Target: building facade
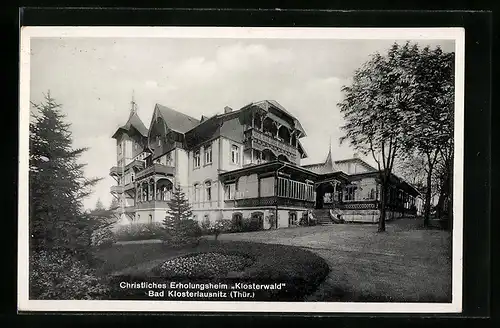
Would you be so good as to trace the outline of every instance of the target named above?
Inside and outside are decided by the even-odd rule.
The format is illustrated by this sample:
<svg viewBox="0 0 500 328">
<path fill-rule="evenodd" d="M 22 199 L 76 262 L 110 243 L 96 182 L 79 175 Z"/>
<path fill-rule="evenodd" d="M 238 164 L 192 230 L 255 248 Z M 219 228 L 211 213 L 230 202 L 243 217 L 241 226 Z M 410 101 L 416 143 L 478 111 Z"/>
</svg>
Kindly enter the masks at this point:
<svg viewBox="0 0 500 328">
<path fill-rule="evenodd" d="M 377 181 L 378 171 L 360 159 L 334 160 L 330 149 L 325 162 L 301 166 L 301 160 L 308 156 L 300 141 L 306 134 L 299 121 L 276 101 L 266 100 L 247 105 L 237 111 L 226 106 L 222 114 L 197 119 L 161 105 L 156 104 L 148 129 L 139 118 L 134 103 L 127 123 L 118 129 L 113 136 L 117 146 L 117 163 L 109 172 L 116 179 L 117 185 L 111 188 L 111 193 L 121 202 L 117 213 L 125 223 L 146 223 L 161 222 L 165 217 L 174 184 L 179 185 L 189 200 L 193 213 L 193 218 L 199 222 L 212 222 L 222 218 L 230 220 L 252 218 L 260 223 L 262 229 L 297 226 L 302 218 L 312 215 L 320 216 L 326 212 L 330 216 L 341 217 L 348 222 L 378 222 L 380 198 L 380 189 Z M 416 214 L 415 203 L 419 194 L 417 190 L 394 175 L 390 190 L 388 219 Z"/>
</svg>

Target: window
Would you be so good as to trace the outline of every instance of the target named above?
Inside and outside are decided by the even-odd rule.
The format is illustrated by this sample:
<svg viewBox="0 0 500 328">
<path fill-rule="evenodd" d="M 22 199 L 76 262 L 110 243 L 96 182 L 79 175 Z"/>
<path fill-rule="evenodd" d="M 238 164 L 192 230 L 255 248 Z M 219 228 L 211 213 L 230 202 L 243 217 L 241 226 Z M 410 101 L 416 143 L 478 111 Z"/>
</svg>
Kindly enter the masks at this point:
<svg viewBox="0 0 500 328">
<path fill-rule="evenodd" d="M 295 212 L 289 212 L 289 226 L 292 226 L 297 224 L 297 213 Z"/>
<path fill-rule="evenodd" d="M 376 196 L 375 193 L 375 189 L 372 188 L 370 191 L 369 195 L 369 199 L 376 199 L 375 196 Z"/>
<path fill-rule="evenodd" d="M 212 162 L 212 148 L 211 146 L 207 146 L 205 149 L 205 165 L 207 164 L 211 164 Z"/>
<path fill-rule="evenodd" d="M 151 214 L 149 214 L 149 221 L 147 221 L 151 224 L 153 222 L 153 218 Z"/>
<path fill-rule="evenodd" d="M 200 197 L 199 192 L 200 192 L 200 188 L 199 184 L 195 184 L 194 187 L 194 191 L 193 196 L 195 204 L 196 203 L 200 201 Z"/>
<path fill-rule="evenodd" d="M 346 190 L 344 197 L 344 200 L 347 201 L 353 201 L 355 200 L 356 186 L 348 186 L 347 185 Z"/>
<path fill-rule="evenodd" d="M 236 145 L 232 145 L 231 150 L 231 162 L 234 164 L 239 164 L 240 162 L 240 156 L 239 147 Z"/>
<path fill-rule="evenodd" d="M 205 183 L 205 195 L 206 201 L 210 201 L 212 200 L 211 193 L 211 183 L 212 182 L 208 181 L 206 182 Z"/>
<path fill-rule="evenodd" d="M 232 183 L 230 184 L 226 184 L 224 188 L 225 190 L 225 199 L 227 200 L 231 200 L 235 198 L 235 192 L 236 194 L 235 185 L 236 184 Z"/>
<path fill-rule="evenodd" d="M 167 153 L 169 154 L 166 154 L 166 165 L 168 166 L 172 166 L 172 158 L 171 153 Z"/>
<path fill-rule="evenodd" d="M 194 168 L 196 168 L 200 167 L 200 150 L 198 150 L 194 152 Z"/>
</svg>

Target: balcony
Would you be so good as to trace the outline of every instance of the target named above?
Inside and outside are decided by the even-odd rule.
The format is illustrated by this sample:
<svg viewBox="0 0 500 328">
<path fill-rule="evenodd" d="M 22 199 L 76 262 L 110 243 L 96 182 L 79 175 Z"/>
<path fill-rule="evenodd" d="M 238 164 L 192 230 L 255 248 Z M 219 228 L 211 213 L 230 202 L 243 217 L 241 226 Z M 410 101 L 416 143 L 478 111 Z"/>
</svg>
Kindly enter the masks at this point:
<svg viewBox="0 0 500 328">
<path fill-rule="evenodd" d="M 168 203 L 167 201 L 155 200 L 149 200 L 151 201 L 138 202 L 137 205 L 137 209 L 152 209 L 157 208 L 164 209 L 168 209 Z"/>
<path fill-rule="evenodd" d="M 110 169 L 110 175 L 113 176 L 113 175 L 116 176 L 121 176 L 123 173 L 123 168 L 121 167 L 115 166 Z"/>
<path fill-rule="evenodd" d="M 111 193 L 120 194 L 124 192 L 134 190 L 135 188 L 135 184 L 133 183 L 129 183 L 124 186 L 117 185 L 111 186 L 110 191 Z"/>
<path fill-rule="evenodd" d="M 110 192 L 115 194 L 119 194 L 123 193 L 124 189 L 123 186 L 119 186 L 115 185 L 110 187 Z"/>
<path fill-rule="evenodd" d="M 140 171 L 136 174 L 136 180 L 139 180 L 145 177 L 152 175 L 162 175 L 166 176 L 175 174 L 175 168 L 171 166 L 161 165 L 163 164 L 154 163 L 154 164 Z"/>
<path fill-rule="evenodd" d="M 128 214 L 135 213 L 136 209 L 136 207 L 134 206 L 127 206 L 125 207 L 118 207 L 117 209 L 117 213 L 120 214 L 124 213 Z"/>
<path fill-rule="evenodd" d="M 135 168 L 141 170 L 143 169 L 145 165 L 144 161 L 138 160 L 133 160 L 133 161 L 126 165 L 126 170 L 130 168 Z"/>
<path fill-rule="evenodd" d="M 262 151 L 265 149 L 270 149 L 277 153 L 277 155 L 284 155 L 289 158 L 293 160 L 297 157 L 297 149 L 293 146 L 272 136 L 266 134 L 254 128 L 250 128 L 249 130 L 245 131 L 245 148 L 249 149 L 250 148 L 256 149 Z"/>
</svg>

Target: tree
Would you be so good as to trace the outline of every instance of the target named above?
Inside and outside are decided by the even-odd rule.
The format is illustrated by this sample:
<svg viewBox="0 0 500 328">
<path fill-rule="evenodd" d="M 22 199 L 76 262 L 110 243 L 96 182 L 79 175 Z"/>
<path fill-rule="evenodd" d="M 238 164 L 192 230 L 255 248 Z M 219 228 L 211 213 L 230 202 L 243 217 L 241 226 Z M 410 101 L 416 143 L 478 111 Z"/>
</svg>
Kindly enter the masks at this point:
<svg viewBox="0 0 500 328">
<path fill-rule="evenodd" d="M 118 200 L 117 199 L 113 197 L 109 206 L 109 210 L 114 210 L 118 208 L 119 206 Z"/>
<path fill-rule="evenodd" d="M 79 158 L 86 148 L 73 149 L 70 124 L 64 122 L 65 117 L 61 112 L 59 103 L 58 105 L 48 92 L 44 101 L 39 104 L 34 104 L 33 118 L 30 123 L 29 186 L 30 195 L 29 199 L 30 267 L 30 298 L 39 299 L 62 299 L 75 298 L 82 299 L 95 298 L 107 289 L 92 272 L 90 247 L 94 218 L 83 212 L 82 200 L 91 193 L 91 189 L 100 179 L 96 178 L 88 179 L 83 174 L 84 164 L 77 163 Z"/>
<path fill-rule="evenodd" d="M 30 233 L 30 249 L 35 250 L 46 250 L 55 249 L 73 252 L 85 252 L 86 243 L 89 237 L 88 224 L 90 219 L 83 213 L 82 200 L 91 193 L 91 188 L 101 179 L 97 178 L 88 179 L 84 176 L 83 169 L 85 165 L 78 163 L 78 159 L 88 148 L 72 149 L 72 136 L 70 130 L 70 124 L 64 122 L 65 115 L 61 114 L 60 105 L 47 93 L 44 102 L 37 104 L 32 104 L 34 108 L 33 119 L 30 123 L 30 138 L 29 179 L 30 197 L 29 201 L 30 209 L 29 225 Z"/>
<path fill-rule="evenodd" d="M 105 208 L 100 198 L 98 198 L 96 202 L 95 209 L 98 210 L 104 210 Z"/>
<path fill-rule="evenodd" d="M 197 222 L 191 219 L 192 215 L 191 207 L 187 199 L 180 186 L 176 185 L 172 193 L 171 199 L 168 203 L 168 207 L 167 214 L 163 222 L 163 226 L 165 231 L 164 240 L 169 246 L 176 247 L 180 247 L 189 244 L 197 243 L 201 234 L 201 229 Z"/>
<path fill-rule="evenodd" d="M 424 208 L 424 226 L 428 226 L 430 217 L 432 193 L 436 188 L 432 187 L 437 163 L 441 159 L 446 167 L 451 162 L 452 140 L 454 99 L 454 53 L 445 53 L 438 47 L 432 50 L 428 47 L 424 47 L 415 58 L 412 68 L 412 74 L 416 82 L 414 86 L 417 96 L 413 105 L 411 119 L 404 122 L 409 125 L 407 129 L 411 142 L 411 146 L 416 152 L 418 156 L 422 156 L 425 162 L 426 182 L 426 188 Z"/>
<path fill-rule="evenodd" d="M 407 42 L 403 47 L 395 43 L 384 57 L 377 52 L 360 68 L 355 71 L 351 85 L 342 87 L 344 98 L 338 105 L 346 123 L 341 128 L 346 134 L 340 139 L 341 143 L 347 141 L 351 146 L 365 155 L 371 154 L 378 167 L 378 180 L 381 186 L 380 214 L 378 231 L 385 231 L 385 226 L 387 199 L 395 159 L 398 154 L 408 148 L 407 124 L 402 123 L 407 120 L 415 99 L 416 93 L 414 76 L 410 73 L 413 62 L 418 53 L 418 49 Z"/>
</svg>

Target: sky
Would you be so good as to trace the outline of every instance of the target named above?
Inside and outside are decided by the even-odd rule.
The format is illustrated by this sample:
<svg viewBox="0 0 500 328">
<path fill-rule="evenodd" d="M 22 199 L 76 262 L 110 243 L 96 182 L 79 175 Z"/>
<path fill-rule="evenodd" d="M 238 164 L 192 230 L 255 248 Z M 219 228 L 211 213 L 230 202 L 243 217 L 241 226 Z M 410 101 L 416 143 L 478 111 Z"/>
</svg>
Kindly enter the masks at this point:
<svg viewBox="0 0 500 328">
<path fill-rule="evenodd" d="M 324 162 L 331 142 L 334 159 L 352 158 L 354 151 L 347 145 L 340 145 L 342 117 L 337 105 L 342 99 L 341 87 L 349 84 L 354 71 L 376 52 L 384 53 L 394 42 L 403 43 L 407 40 L 362 40 L 246 39 L 118 38 L 32 38 L 30 61 L 30 100 L 35 103 L 42 102 L 44 93 L 50 90 L 51 96 L 59 103 L 71 127 L 75 147 L 90 147 L 80 160 L 86 164 L 85 173 L 88 177 L 102 177 L 91 196 L 84 201 L 85 208 L 93 208 L 99 198 L 106 207 L 111 201 L 110 187 L 116 183 L 109 175 L 109 169 L 116 164 L 116 143 L 111 137 L 118 127 L 126 123 L 133 94 L 137 104 L 139 115 L 148 128 L 156 102 L 197 118 L 222 113 L 225 106 L 238 109 L 249 103 L 267 99 L 276 100 L 300 121 L 307 134 L 301 141 L 309 156 L 302 164 Z M 454 51 L 454 42 L 447 40 L 418 40 L 419 46 L 440 46 L 445 51 Z M 373 158 L 363 158 L 374 166 Z"/>
</svg>

